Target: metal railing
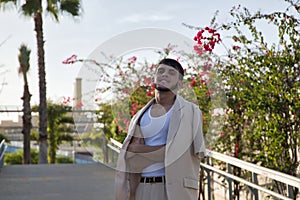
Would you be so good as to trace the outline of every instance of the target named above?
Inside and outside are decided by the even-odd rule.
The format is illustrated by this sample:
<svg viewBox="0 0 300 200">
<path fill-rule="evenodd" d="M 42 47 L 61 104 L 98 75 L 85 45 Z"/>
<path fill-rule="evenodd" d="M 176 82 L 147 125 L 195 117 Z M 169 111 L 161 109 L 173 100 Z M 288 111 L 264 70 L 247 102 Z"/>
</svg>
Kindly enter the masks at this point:
<svg viewBox="0 0 300 200">
<path fill-rule="evenodd" d="M 208 200 L 212 200 L 211 187 L 211 181 L 214 181 L 212 176 L 212 172 L 214 172 L 221 176 L 225 178 L 227 182 L 227 191 L 228 199 L 233 199 L 233 181 L 238 182 L 246 186 L 250 189 L 251 194 L 253 200 L 264 199 L 259 197 L 259 191 L 261 194 L 265 194 L 281 199 L 288 200 L 292 200 L 297 198 L 293 196 L 292 187 L 300 189 L 300 178 L 296 177 L 273 170 L 256 165 L 252 163 L 246 162 L 239 159 L 216 152 L 207 150 L 207 156 L 206 163 L 200 163 L 201 167 L 206 171 L 207 177 L 207 194 Z M 263 180 L 273 181 L 277 181 L 281 183 L 286 185 L 287 195 L 283 195 L 273 191 L 265 187 L 266 183 L 267 182 Z M 237 176 L 233 175 L 233 166 L 240 168 L 251 173 L 251 181 L 245 179 Z M 225 171 L 213 166 L 213 160 L 222 161 L 226 166 L 226 171 Z M 258 177 L 263 178 L 262 184 L 259 184 Z"/>
<path fill-rule="evenodd" d="M 3 139 L 0 144 L 0 169 L 3 167 L 4 163 L 4 156 L 7 146 L 5 143 L 5 140 Z"/>
<path fill-rule="evenodd" d="M 266 198 L 261 196 L 266 194 L 280 199 L 286 200 L 290 200 L 295 199 L 292 192 L 292 187 L 300 189 L 300 178 L 289 175 L 273 170 L 266 168 L 247 162 L 241 160 L 233 157 L 209 150 L 207 150 L 207 154 L 206 163 L 199 163 L 206 173 L 205 186 L 206 196 L 208 200 L 213 199 L 213 189 L 211 188 L 212 182 L 216 182 L 216 177 L 211 174 L 215 173 L 225 178 L 226 182 L 225 186 L 226 194 L 222 196 L 227 199 L 232 200 L 233 198 L 233 182 L 235 181 L 240 183 L 246 186 L 250 189 L 251 195 L 251 199 L 257 200 Z M 266 187 L 266 181 L 259 183 L 259 179 L 263 177 L 265 181 L 266 180 L 272 181 L 277 181 L 282 183 L 286 185 L 287 196 L 285 196 L 271 190 Z M 248 171 L 251 175 L 251 181 L 234 175 L 232 172 L 234 166 L 242 169 Z M 119 154 L 122 144 L 117 141 L 111 138 L 107 145 L 109 149 Z M 226 166 L 226 170 L 221 169 L 216 166 L 213 166 L 213 161 L 223 162 Z"/>
</svg>

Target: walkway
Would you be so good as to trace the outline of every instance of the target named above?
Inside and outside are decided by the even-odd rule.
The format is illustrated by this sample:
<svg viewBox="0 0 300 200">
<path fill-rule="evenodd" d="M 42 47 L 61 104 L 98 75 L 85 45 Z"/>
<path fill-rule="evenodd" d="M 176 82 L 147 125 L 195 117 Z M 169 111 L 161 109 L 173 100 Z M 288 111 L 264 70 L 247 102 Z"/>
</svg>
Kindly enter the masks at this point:
<svg viewBox="0 0 300 200">
<path fill-rule="evenodd" d="M 114 200 L 114 192 L 113 188 L 114 184 L 114 170 L 101 164 L 59 164 L 57 165 L 19 165 L 5 166 L 1 169 L 0 176 L 0 199 L 3 200 L 80 200 Z"/>
</svg>

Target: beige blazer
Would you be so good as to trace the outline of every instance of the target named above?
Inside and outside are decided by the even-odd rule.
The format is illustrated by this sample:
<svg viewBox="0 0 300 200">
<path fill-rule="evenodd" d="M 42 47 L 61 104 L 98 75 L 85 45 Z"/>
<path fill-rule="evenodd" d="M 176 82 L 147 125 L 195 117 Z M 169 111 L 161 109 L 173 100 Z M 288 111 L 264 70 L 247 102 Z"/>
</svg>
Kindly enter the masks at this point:
<svg viewBox="0 0 300 200">
<path fill-rule="evenodd" d="M 200 159 L 205 155 L 205 147 L 202 129 L 202 114 L 198 106 L 185 100 L 181 96 L 177 95 L 174 105 L 169 127 L 166 146 L 163 150 L 165 167 L 166 185 L 167 198 L 170 200 L 194 200 L 198 199 L 198 179 L 200 163 Z M 160 159 L 159 154 L 162 152 L 155 152 L 158 154 L 144 155 L 138 155 L 126 151 L 130 142 L 135 134 L 140 134 L 139 126 L 137 124 L 138 120 L 154 100 L 152 100 L 132 118 L 127 136 L 123 143 L 122 149 L 119 155 L 116 171 L 115 188 L 116 200 L 129 200 L 134 199 L 136 186 L 139 184 L 140 172 L 135 168 L 128 167 L 134 165 L 129 162 L 132 157 L 136 156 L 145 156 L 151 160 L 156 161 Z"/>
</svg>

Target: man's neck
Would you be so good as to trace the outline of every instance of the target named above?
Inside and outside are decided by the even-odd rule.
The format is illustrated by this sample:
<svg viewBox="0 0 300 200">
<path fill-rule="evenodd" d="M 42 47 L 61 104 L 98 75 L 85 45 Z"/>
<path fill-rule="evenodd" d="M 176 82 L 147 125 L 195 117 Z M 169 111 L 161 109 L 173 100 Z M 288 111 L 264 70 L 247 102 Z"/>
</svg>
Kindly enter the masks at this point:
<svg viewBox="0 0 300 200">
<path fill-rule="evenodd" d="M 176 97 L 176 94 L 171 91 L 165 91 L 167 92 L 161 91 L 157 91 L 156 89 L 155 95 L 155 99 L 156 103 L 161 105 L 164 106 L 168 106 L 173 105 L 174 102 Z"/>
</svg>

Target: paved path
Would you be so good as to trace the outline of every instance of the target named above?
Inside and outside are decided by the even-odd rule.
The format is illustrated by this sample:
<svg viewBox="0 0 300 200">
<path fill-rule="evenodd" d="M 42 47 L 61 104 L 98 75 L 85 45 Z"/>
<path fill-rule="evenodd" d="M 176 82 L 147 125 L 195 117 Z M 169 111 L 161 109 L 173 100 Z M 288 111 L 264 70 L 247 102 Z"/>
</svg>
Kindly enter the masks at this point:
<svg viewBox="0 0 300 200">
<path fill-rule="evenodd" d="M 5 166 L 1 169 L 0 176 L 0 200 L 114 200 L 114 170 L 101 164 L 58 164 L 56 165 L 19 165 Z"/>
</svg>

